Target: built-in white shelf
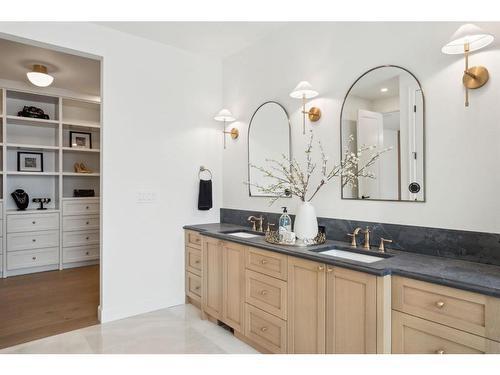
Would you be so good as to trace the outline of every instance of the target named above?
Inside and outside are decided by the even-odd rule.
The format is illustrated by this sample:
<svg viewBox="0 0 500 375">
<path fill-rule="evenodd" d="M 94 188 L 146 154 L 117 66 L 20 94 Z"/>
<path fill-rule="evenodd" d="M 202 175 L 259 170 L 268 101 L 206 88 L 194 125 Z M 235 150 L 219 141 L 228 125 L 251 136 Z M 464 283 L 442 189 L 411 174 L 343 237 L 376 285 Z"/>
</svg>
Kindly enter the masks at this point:
<svg viewBox="0 0 500 375">
<path fill-rule="evenodd" d="M 44 210 L 32 209 L 21 210 L 15 209 L 7 209 L 6 212 L 8 214 L 24 214 L 43 213 L 49 213 L 60 212 L 60 209 L 48 208 Z"/>
<path fill-rule="evenodd" d="M 7 171 L 6 173 L 7 175 L 24 176 L 57 176 L 61 173 L 57 172 L 31 172 L 13 171 Z"/>
<path fill-rule="evenodd" d="M 80 201 L 91 200 L 100 199 L 100 196 L 95 196 L 91 197 L 64 197 L 61 199 L 65 201 L 70 200 L 82 200 Z"/>
<path fill-rule="evenodd" d="M 67 172 L 62 172 L 63 176 L 68 176 L 75 177 L 73 176 L 84 177 L 99 177 L 100 175 L 100 173 L 85 173 Z"/>
<path fill-rule="evenodd" d="M 28 144 L 19 144 L 9 143 L 5 145 L 8 148 L 22 149 L 37 150 L 58 150 L 59 146 L 38 145 Z"/>
<path fill-rule="evenodd" d="M 90 122 L 86 122 L 82 121 L 83 122 L 69 121 L 63 121 L 63 126 L 67 127 L 78 128 L 89 128 L 100 129 L 100 127 L 101 127 L 99 123 Z"/>
<path fill-rule="evenodd" d="M 59 124 L 59 120 L 50 120 L 34 118 L 9 115 L 7 116 L 6 116 L 8 124 L 12 124 L 19 123 L 26 125 L 37 125 L 37 126 L 41 125 L 52 126 L 50 127 L 56 126 Z"/>
<path fill-rule="evenodd" d="M 62 147 L 63 151 L 74 152 L 83 152 L 94 153 L 98 153 L 101 151 L 98 149 L 88 149 L 78 148 L 66 147 Z"/>
</svg>

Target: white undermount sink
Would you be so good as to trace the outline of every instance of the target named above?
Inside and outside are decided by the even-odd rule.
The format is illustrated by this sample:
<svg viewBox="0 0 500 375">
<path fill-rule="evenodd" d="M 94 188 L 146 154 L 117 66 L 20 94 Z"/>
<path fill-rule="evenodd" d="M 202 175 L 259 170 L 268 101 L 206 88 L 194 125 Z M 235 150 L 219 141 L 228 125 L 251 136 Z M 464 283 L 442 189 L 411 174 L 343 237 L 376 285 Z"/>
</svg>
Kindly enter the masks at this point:
<svg viewBox="0 0 500 375">
<path fill-rule="evenodd" d="M 321 255 L 325 255 L 352 260 L 367 263 L 371 263 L 379 261 L 385 258 L 380 257 L 362 254 L 346 251 L 334 249 L 335 250 L 330 250 L 319 252 Z"/>
<path fill-rule="evenodd" d="M 260 237 L 258 236 L 260 235 L 247 232 L 242 232 L 244 231 L 240 232 L 228 233 L 228 235 L 243 238 L 247 238 Z"/>
</svg>

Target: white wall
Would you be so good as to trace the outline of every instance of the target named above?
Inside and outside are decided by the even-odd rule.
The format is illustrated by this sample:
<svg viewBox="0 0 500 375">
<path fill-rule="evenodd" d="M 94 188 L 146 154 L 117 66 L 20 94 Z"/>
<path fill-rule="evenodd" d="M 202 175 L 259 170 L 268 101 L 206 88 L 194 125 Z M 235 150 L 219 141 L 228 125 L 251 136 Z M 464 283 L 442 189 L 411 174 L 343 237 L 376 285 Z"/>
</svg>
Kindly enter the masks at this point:
<svg viewBox="0 0 500 375">
<path fill-rule="evenodd" d="M 251 114 L 260 103 L 272 99 L 282 103 L 291 114 L 293 151 L 296 157 L 302 156 L 306 137 L 301 135 L 300 100 L 289 98 L 288 94 L 300 80 L 309 80 L 321 94 L 309 104 L 321 107 L 323 118 L 312 125 L 333 160 L 339 160 L 339 118 L 343 97 L 354 80 L 369 68 L 385 64 L 400 65 L 412 71 L 422 83 L 426 100 L 426 203 L 411 203 L 340 200 L 339 182 L 334 182 L 321 191 L 314 202 L 319 216 L 493 232 L 500 232 L 500 200 L 497 195 L 500 182 L 500 106 L 500 53 L 499 49 L 500 23 L 480 24 L 498 37 L 492 46 L 471 55 L 471 65 L 480 64 L 489 67 L 490 81 L 482 89 L 471 92 L 471 107 L 464 108 L 464 92 L 461 81 L 464 60 L 458 55 L 445 55 L 439 50 L 460 24 L 454 23 L 304 23 L 283 29 L 224 61 L 224 103 L 238 117 L 241 137 L 235 142 L 230 142 L 224 156 L 224 207 L 257 210 L 270 210 L 266 198 L 250 198 L 242 182 L 246 180 L 246 127 Z M 297 201 L 281 200 L 270 209 L 278 213 L 280 206 L 287 204 L 294 209 Z"/>
<path fill-rule="evenodd" d="M 222 140 L 219 127 L 212 120 L 212 115 L 221 108 L 221 63 L 136 37 L 114 31 L 97 25 L 84 23 L 0 23 L 0 32 L 89 53 L 103 57 L 103 181 L 102 302 L 102 320 L 106 321 L 182 303 L 184 299 L 184 257 L 182 224 L 218 221 L 222 197 Z M 214 208 L 208 212 L 197 211 L 197 174 L 200 164 L 211 168 L 214 178 Z M 156 193 L 157 201 L 153 204 L 135 203 L 138 190 L 148 190 Z"/>
</svg>

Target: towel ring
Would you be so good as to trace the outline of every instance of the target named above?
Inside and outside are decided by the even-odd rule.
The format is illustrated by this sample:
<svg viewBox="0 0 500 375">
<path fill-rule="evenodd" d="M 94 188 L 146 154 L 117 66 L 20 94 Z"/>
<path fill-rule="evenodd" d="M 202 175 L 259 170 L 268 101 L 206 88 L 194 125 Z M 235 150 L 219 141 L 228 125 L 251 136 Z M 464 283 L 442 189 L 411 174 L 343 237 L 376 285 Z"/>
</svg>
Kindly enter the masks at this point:
<svg viewBox="0 0 500 375">
<path fill-rule="evenodd" d="M 212 175 L 211 171 L 207 168 L 203 167 L 205 166 L 200 166 L 198 177 L 201 179 L 201 176 L 202 172 L 208 172 L 210 176 L 210 180 L 212 179 Z"/>
</svg>

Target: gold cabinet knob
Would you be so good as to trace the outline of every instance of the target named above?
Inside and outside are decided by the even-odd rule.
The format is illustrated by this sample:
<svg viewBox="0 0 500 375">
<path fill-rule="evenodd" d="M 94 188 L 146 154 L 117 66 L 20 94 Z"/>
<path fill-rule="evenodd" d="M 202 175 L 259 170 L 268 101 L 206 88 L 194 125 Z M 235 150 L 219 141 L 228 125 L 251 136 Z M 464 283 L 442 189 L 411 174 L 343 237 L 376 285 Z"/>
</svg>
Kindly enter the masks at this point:
<svg viewBox="0 0 500 375">
<path fill-rule="evenodd" d="M 267 295 L 268 291 L 267 293 L 267 290 L 262 290 L 261 289 L 260 294 L 263 296 Z"/>
<path fill-rule="evenodd" d="M 86 225 L 89 225 L 89 221 L 86 221 Z"/>
<path fill-rule="evenodd" d="M 324 266 L 323 265 L 319 265 L 321 266 L 318 266 L 318 271 L 323 271 L 324 270 Z"/>
<path fill-rule="evenodd" d="M 442 349 L 438 349 L 440 350 L 436 350 L 436 354 L 445 354 L 445 351 Z"/>
<path fill-rule="evenodd" d="M 200 260 L 197 260 L 193 263 L 198 264 L 200 263 Z"/>
<path fill-rule="evenodd" d="M 36 256 L 34 256 L 33 255 L 32 260 L 36 260 Z"/>
<path fill-rule="evenodd" d="M 261 262 L 262 265 L 264 265 L 268 263 L 266 259 L 262 259 Z"/>
<path fill-rule="evenodd" d="M 33 226 L 35 223 L 36 225 L 36 221 L 32 221 Z"/>
<path fill-rule="evenodd" d="M 87 250 L 86 255 L 89 255 L 89 252 Z"/>
<path fill-rule="evenodd" d="M 265 332 L 269 329 L 266 327 L 262 327 L 261 330 L 263 332 Z"/>
<path fill-rule="evenodd" d="M 327 269 L 327 272 L 332 272 L 333 270 L 333 268 L 331 267 L 327 267 L 326 271 Z"/>
<path fill-rule="evenodd" d="M 200 286 L 196 286 L 195 289 L 195 290 L 199 290 L 200 288 Z"/>
<path fill-rule="evenodd" d="M 437 308 L 441 308 L 440 309 L 444 307 L 445 303 L 444 301 L 437 301 L 439 302 L 435 302 L 437 303 L 435 304 Z"/>
</svg>

